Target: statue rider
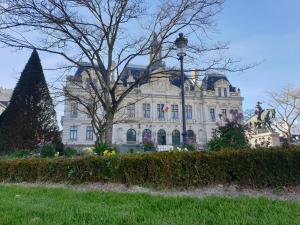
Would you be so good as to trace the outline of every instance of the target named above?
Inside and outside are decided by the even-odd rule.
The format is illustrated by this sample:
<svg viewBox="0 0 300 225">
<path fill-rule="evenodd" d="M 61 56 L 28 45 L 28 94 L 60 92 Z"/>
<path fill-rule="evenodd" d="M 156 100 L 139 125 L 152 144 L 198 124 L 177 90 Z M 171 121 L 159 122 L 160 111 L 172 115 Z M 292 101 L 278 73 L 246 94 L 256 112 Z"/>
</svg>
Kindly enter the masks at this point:
<svg viewBox="0 0 300 225">
<path fill-rule="evenodd" d="M 261 117 L 263 110 L 261 106 L 262 103 L 259 101 L 258 101 L 256 107 L 256 109 L 255 113 L 258 117 L 258 121 L 262 121 Z"/>
</svg>

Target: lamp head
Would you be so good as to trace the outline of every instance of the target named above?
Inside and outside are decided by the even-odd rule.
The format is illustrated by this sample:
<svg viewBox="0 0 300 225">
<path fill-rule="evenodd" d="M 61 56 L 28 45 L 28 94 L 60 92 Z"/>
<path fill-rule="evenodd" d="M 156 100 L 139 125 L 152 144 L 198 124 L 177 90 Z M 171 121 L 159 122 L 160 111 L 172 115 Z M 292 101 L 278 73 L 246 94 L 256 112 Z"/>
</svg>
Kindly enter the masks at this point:
<svg viewBox="0 0 300 225">
<path fill-rule="evenodd" d="M 188 42 L 188 41 L 185 37 L 184 39 L 183 33 L 180 33 L 178 38 L 175 40 L 175 44 L 177 48 L 177 55 L 180 57 L 184 57 L 186 54 L 186 49 Z"/>
</svg>

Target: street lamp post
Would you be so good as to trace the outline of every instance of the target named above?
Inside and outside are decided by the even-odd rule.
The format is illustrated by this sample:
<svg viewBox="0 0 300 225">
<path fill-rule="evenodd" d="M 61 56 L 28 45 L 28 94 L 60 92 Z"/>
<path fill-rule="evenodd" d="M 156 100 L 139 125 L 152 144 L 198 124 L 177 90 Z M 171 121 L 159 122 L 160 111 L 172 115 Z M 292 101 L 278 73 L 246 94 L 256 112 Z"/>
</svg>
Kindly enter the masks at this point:
<svg viewBox="0 0 300 225">
<path fill-rule="evenodd" d="M 185 102 L 184 83 L 185 79 L 184 75 L 183 66 L 183 59 L 186 54 L 185 52 L 188 42 L 188 40 L 187 39 L 183 37 L 183 33 L 180 33 L 178 38 L 175 40 L 175 44 L 177 48 L 178 53 L 177 54 L 179 61 L 180 59 L 181 69 L 181 91 L 182 109 L 182 128 L 183 145 L 186 145 L 187 143 L 186 121 L 185 108 Z"/>
</svg>

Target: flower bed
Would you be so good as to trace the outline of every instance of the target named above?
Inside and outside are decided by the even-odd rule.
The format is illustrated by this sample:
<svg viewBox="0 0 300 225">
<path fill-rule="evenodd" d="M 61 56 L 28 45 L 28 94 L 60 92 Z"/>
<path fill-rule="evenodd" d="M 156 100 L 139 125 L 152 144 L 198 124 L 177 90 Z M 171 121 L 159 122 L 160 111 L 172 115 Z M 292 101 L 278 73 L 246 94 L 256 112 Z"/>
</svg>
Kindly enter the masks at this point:
<svg viewBox="0 0 300 225">
<path fill-rule="evenodd" d="M 62 157 L 50 159 L 33 158 L 14 160 L 0 160 L 0 181 L 5 182 L 21 182 L 25 181 L 30 182 L 70 182 L 74 183 L 89 182 L 117 182 L 132 185 L 145 185 L 165 187 L 195 187 L 216 184 L 236 184 L 253 187 L 270 187 L 300 185 L 300 147 L 287 150 L 279 149 L 264 149 L 237 151 L 224 151 L 215 153 L 201 152 L 178 152 L 162 153 L 132 154 L 117 156 L 111 156 L 103 157 L 98 156 L 66 158 Z"/>
</svg>

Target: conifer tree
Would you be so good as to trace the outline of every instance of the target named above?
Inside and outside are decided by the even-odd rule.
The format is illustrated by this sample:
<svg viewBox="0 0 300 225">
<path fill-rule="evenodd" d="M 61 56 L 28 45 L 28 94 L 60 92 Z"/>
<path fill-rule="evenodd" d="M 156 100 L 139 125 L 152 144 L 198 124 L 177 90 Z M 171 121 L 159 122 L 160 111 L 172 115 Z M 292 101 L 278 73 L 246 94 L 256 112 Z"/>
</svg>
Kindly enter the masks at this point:
<svg viewBox="0 0 300 225">
<path fill-rule="evenodd" d="M 14 90 L 9 104 L 7 108 L 0 117 L 0 151 L 5 152 L 12 151 L 16 149 L 34 149 L 41 145 L 48 143 L 58 143 L 60 139 L 58 129 L 55 110 L 43 72 L 39 56 L 36 50 L 34 50 L 31 55 L 31 56 L 24 69 Z"/>
</svg>

